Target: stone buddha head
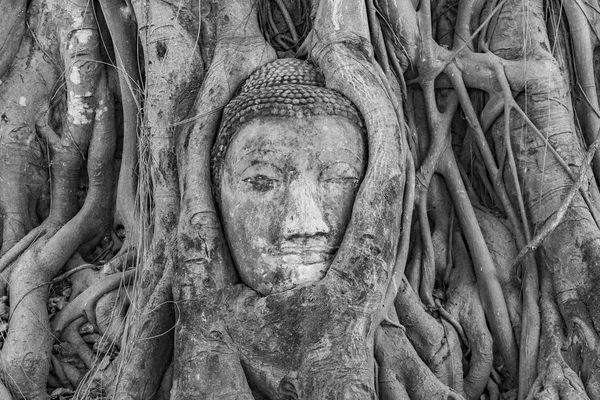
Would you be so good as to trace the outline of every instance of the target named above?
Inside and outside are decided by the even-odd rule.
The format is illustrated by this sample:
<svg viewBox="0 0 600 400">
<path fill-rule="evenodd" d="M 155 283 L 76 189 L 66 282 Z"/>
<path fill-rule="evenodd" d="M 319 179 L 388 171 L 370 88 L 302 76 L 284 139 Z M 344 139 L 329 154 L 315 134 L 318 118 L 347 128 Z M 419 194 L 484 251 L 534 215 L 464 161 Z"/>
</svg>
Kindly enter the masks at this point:
<svg viewBox="0 0 600 400">
<path fill-rule="evenodd" d="M 219 207 L 225 233 L 237 271 L 245 284 L 264 295 L 285 291 L 323 278 L 332 262 L 350 219 L 355 196 L 366 168 L 366 140 L 361 117 L 350 101 L 337 92 L 324 87 L 324 80 L 318 69 L 308 62 L 295 59 L 280 59 L 259 69 L 250 76 L 224 111 L 222 122 L 213 150 L 212 167 L 215 197 Z"/>
</svg>

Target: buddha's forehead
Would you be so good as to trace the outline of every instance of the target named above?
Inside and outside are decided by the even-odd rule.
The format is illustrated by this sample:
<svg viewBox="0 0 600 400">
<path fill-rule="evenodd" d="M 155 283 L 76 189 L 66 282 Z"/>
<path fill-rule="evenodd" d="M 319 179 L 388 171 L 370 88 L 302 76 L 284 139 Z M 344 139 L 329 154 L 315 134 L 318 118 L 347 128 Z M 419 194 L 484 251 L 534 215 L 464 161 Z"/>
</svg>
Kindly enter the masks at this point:
<svg viewBox="0 0 600 400">
<path fill-rule="evenodd" d="M 356 124 L 343 117 L 325 115 L 299 118 L 286 118 L 270 117 L 258 118 L 242 126 L 230 144 L 230 148 L 227 153 L 239 157 L 243 157 L 260 154 L 299 155 L 305 156 L 309 154 L 318 157 L 330 157 L 343 152 L 354 154 L 359 162 L 364 158 L 364 150 L 365 144 L 362 131 Z"/>
</svg>

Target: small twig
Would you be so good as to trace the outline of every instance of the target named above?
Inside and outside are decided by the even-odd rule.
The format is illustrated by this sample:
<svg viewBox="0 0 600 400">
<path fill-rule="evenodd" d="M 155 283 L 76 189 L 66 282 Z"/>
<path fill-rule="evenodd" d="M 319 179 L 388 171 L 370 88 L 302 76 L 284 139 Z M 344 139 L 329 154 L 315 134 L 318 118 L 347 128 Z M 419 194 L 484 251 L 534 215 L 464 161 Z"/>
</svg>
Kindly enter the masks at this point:
<svg viewBox="0 0 600 400">
<path fill-rule="evenodd" d="M 372 0 L 366 0 L 367 15 L 371 39 L 371 43 L 373 44 L 376 57 L 376 59 L 380 64 L 386 75 L 390 74 L 389 58 L 383 37 L 381 26 L 376 15 L 376 10 Z"/>
<path fill-rule="evenodd" d="M 94 264 L 85 263 L 87 264 L 82 264 L 52 279 L 51 284 L 53 285 L 68 278 L 70 276 L 76 273 L 89 268 L 96 268 L 97 270 L 98 266 Z"/>
<path fill-rule="evenodd" d="M 419 294 L 421 299 L 425 306 L 431 307 L 435 306 L 433 298 L 433 291 L 435 283 L 435 251 L 433 245 L 428 217 L 427 214 L 427 193 L 425 190 L 421 195 L 418 206 L 419 219 L 420 223 L 423 249 L 423 254 L 421 268 L 421 281 L 419 289 Z"/>
<path fill-rule="evenodd" d="M 468 339 L 459 321 L 455 319 L 453 315 L 450 314 L 441 304 L 438 299 L 436 300 L 437 310 L 444 319 L 454 327 L 460 339 L 464 345 L 468 347 L 469 343 Z"/>
<path fill-rule="evenodd" d="M 514 188 L 516 194 L 516 198 L 521 218 L 521 222 L 526 239 L 530 241 L 530 234 L 529 223 L 526 212 L 522 193 L 519 181 L 516 163 L 512 149 L 512 146 L 510 138 L 510 106 L 505 102 L 504 121 L 504 141 L 509 169 L 513 180 Z"/>
<path fill-rule="evenodd" d="M 406 83 L 402 69 L 401 65 L 395 52 L 391 40 L 388 38 L 384 38 L 385 45 L 387 50 L 388 56 L 391 62 L 391 66 L 394 73 L 399 83 L 400 83 L 403 99 L 406 100 L 407 94 L 407 90 Z"/>
<path fill-rule="evenodd" d="M 221 111 L 224 107 L 225 106 L 220 106 L 211 109 L 204 113 L 197 114 L 193 116 L 172 124 L 170 124 L 169 128 L 173 128 L 182 125 L 192 122 L 193 122 L 210 114 L 212 114 Z"/>
<path fill-rule="evenodd" d="M 544 143 L 549 149 L 563 168 L 569 175 L 574 182 L 575 178 L 572 173 L 569 167 L 565 161 L 555 148 L 553 147 L 549 141 L 530 119 L 527 115 L 515 101 L 511 98 L 513 100 L 509 100 L 509 107 L 514 110 L 518 112 L 526 123 L 534 132 Z"/>
</svg>

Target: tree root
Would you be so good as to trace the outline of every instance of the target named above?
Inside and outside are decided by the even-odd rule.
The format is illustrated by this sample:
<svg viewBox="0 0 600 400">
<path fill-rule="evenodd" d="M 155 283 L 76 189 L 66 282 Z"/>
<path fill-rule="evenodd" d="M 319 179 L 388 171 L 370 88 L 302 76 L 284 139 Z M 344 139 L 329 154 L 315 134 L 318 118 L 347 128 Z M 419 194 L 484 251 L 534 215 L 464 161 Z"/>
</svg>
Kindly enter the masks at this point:
<svg viewBox="0 0 600 400">
<path fill-rule="evenodd" d="M 134 269 L 123 273 L 116 274 L 109 276 L 95 285 L 87 289 L 69 303 L 57 314 L 52 322 L 52 333 L 58 335 L 73 321 L 81 316 L 85 316 L 90 323 L 96 324 L 96 315 L 95 310 L 98 300 L 106 294 L 122 286 L 130 285 L 133 281 L 135 274 Z"/>
<path fill-rule="evenodd" d="M 63 330 L 60 336 L 61 340 L 70 344 L 75 352 L 83 362 L 88 369 L 93 368 L 96 357 L 95 357 L 93 352 L 88 346 L 79 333 L 79 329 L 86 321 L 85 317 L 79 317 L 68 325 L 66 329 Z"/>
<path fill-rule="evenodd" d="M 578 193 L 581 187 L 587 179 L 587 172 L 591 162 L 595 156 L 597 150 L 600 146 L 600 134 L 589 148 L 581 163 L 581 168 L 578 179 L 572 185 L 553 218 L 545 224 L 531 241 L 524 247 L 521 250 L 513 263 L 514 266 L 520 264 L 527 255 L 533 250 L 537 249 L 542 243 L 558 226 L 562 221 L 575 197 Z"/>
<path fill-rule="evenodd" d="M 419 400 L 442 399 L 464 399 L 461 395 L 442 383 L 421 360 L 401 328 L 389 326 L 384 323 L 377 329 L 375 336 L 375 358 L 379 366 L 379 392 L 381 400 L 401 400 L 408 399 Z"/>
<path fill-rule="evenodd" d="M 53 355 L 52 354 L 51 361 L 51 372 L 54 372 L 62 388 L 63 387 L 67 387 L 71 386 L 72 387 L 66 375 L 62 366 L 62 363 Z"/>
<path fill-rule="evenodd" d="M 19 49 L 20 44 L 26 29 L 26 14 L 27 0 L 21 0 L 15 1 L 11 0 L 2 0 L 0 3 L 0 9 L 5 10 L 0 18 L 0 79 L 11 65 L 13 58 Z"/>
<path fill-rule="evenodd" d="M 497 272 L 498 279 L 501 285 L 504 296 L 506 300 L 510 320 L 515 338 L 520 338 L 522 305 L 520 286 L 512 268 L 512 263 L 517 254 L 517 248 L 514 240 L 514 236 L 505 224 L 498 218 L 493 215 L 487 210 L 479 209 L 475 209 L 476 216 L 482 231 L 484 238 L 492 256 Z"/>
<path fill-rule="evenodd" d="M 399 322 L 405 329 L 405 334 L 410 340 L 412 347 L 437 378 L 445 384 L 454 387 L 462 392 L 462 370 L 460 345 L 451 325 L 446 326 L 427 313 L 416 294 L 409 285 L 407 279 L 402 279 L 398 286 L 398 293 L 395 300 L 395 307 Z"/>
<path fill-rule="evenodd" d="M 554 292 L 548 271 L 544 270 L 542 274 L 542 290 L 541 307 L 542 315 L 541 356 L 538 367 L 538 376 L 527 396 L 527 400 L 545 399 L 543 400 L 589 399 L 582 381 L 578 375 L 567 363 L 563 357 L 563 348 L 566 343 L 566 338 L 563 332 L 563 322 L 557 305 L 554 299 Z"/>
<path fill-rule="evenodd" d="M 209 328 L 211 323 L 200 322 L 194 301 L 211 288 L 219 288 L 236 282 L 238 278 L 230 258 L 212 197 L 210 170 L 210 146 L 217 132 L 220 116 L 219 110 L 226 105 L 241 82 L 256 68 L 275 59 L 277 54 L 265 41 L 258 26 L 255 7 L 248 2 L 236 0 L 229 2 L 222 2 L 217 9 L 218 33 L 214 57 L 191 113 L 199 117 L 189 120 L 195 123 L 185 129 L 177 146 L 177 159 L 179 164 L 181 197 L 181 207 L 177 233 L 179 262 L 173 281 L 173 295 L 181 311 L 181 320 L 175 333 L 174 376 L 172 395 L 174 400 L 202 394 L 213 395 L 205 388 L 213 384 L 214 393 L 238 393 L 239 398 L 252 398 L 238 358 L 222 340 L 199 341 L 197 329 L 201 326 Z M 213 377 L 209 383 L 197 373 L 206 366 L 207 358 L 211 359 L 212 366 L 217 359 L 220 368 L 212 368 Z M 209 343 L 208 349 L 203 348 L 202 343 Z M 191 168 L 203 168 L 200 172 Z"/>
<path fill-rule="evenodd" d="M 135 237 L 137 233 L 137 219 L 139 214 L 136 205 L 138 166 L 138 122 L 141 103 L 141 94 L 143 90 L 140 75 L 139 65 L 137 25 L 133 8 L 124 0 L 99 0 L 109 30 L 115 51 L 117 70 L 119 74 L 120 98 L 123 110 L 123 152 L 118 181 L 116 208 L 116 224 L 122 224 L 125 230 L 127 244 L 135 247 L 139 239 Z"/>
<path fill-rule="evenodd" d="M 118 381 L 114 382 L 114 400 L 131 400 L 135 399 L 142 400 L 149 398 L 160 389 L 161 380 L 172 354 L 175 319 L 175 313 L 172 302 L 172 266 L 165 271 L 163 278 L 157 286 L 140 316 L 141 320 L 137 324 L 138 330 L 129 333 L 128 344 L 121 349 L 118 362 L 121 370 Z"/>
<path fill-rule="evenodd" d="M 102 341 L 115 345 L 119 345 L 125 326 L 126 315 L 130 304 L 130 293 L 128 293 L 127 286 L 123 286 L 110 292 L 100 298 L 97 302 L 94 312 L 96 316 L 95 320 L 99 331 L 102 336 Z"/>
<path fill-rule="evenodd" d="M 485 317 L 477 289 L 477 284 L 470 259 L 460 233 L 455 232 L 453 250 L 454 258 L 454 267 L 450 275 L 446 294 L 448 299 L 445 306 L 449 313 L 455 317 L 463 328 L 467 339 L 467 346 L 471 353 L 468 370 L 464 379 L 464 393 L 468 399 L 479 399 L 486 387 L 491 375 L 493 357 L 492 338 L 486 324 Z"/>
</svg>

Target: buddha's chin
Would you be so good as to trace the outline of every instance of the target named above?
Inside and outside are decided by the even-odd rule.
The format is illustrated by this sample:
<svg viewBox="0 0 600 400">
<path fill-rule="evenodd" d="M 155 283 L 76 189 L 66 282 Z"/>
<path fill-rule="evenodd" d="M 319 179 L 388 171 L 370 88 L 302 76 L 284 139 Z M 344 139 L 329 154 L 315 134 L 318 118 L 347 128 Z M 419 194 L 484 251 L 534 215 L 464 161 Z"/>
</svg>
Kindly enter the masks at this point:
<svg viewBox="0 0 600 400">
<path fill-rule="evenodd" d="M 324 278 L 331 264 L 331 258 L 327 257 L 286 255 L 279 256 L 280 260 L 269 268 L 263 264 L 262 268 L 256 269 L 244 281 L 251 287 L 264 295 L 274 294 L 284 292 L 306 284 L 317 282 Z M 260 269 L 264 270 L 263 274 L 258 273 Z"/>
</svg>

